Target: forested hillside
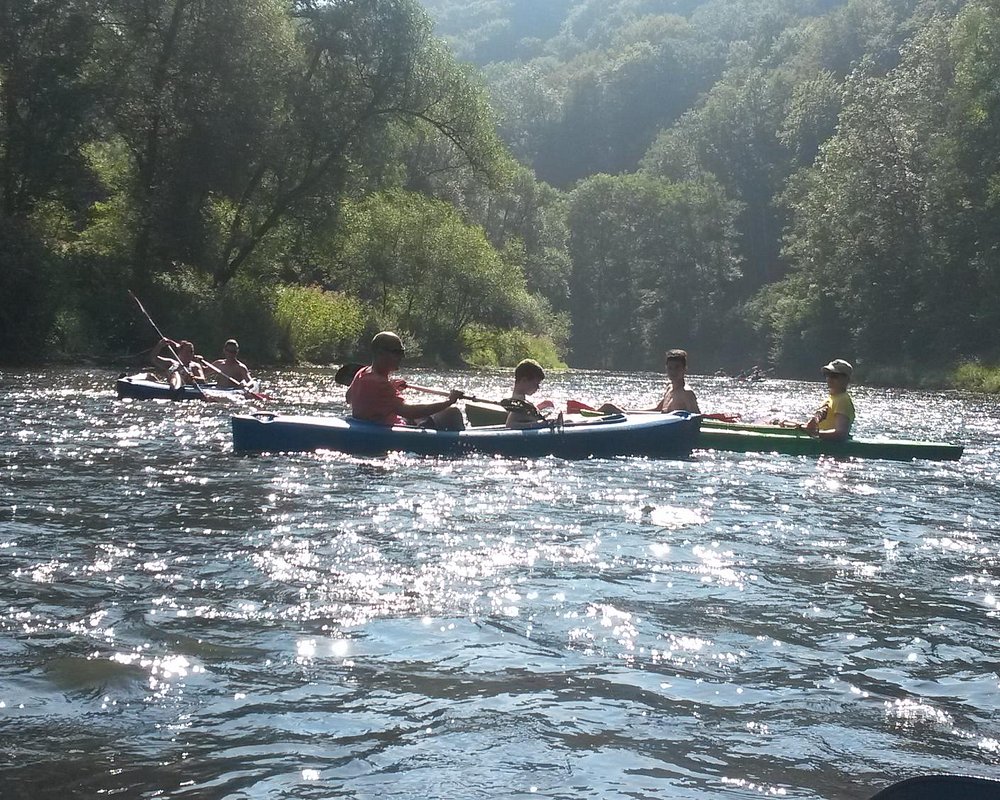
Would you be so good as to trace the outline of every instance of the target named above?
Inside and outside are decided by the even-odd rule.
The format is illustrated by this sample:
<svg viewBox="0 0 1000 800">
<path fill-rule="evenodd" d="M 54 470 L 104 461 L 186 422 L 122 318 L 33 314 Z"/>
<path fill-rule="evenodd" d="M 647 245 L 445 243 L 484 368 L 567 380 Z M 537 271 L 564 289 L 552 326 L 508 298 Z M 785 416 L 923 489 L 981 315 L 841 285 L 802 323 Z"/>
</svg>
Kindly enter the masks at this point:
<svg viewBox="0 0 1000 800">
<path fill-rule="evenodd" d="M 664 347 L 692 350 L 695 372 L 768 363 L 780 374 L 809 374 L 834 354 L 857 362 L 861 375 L 917 375 L 931 361 L 941 368 L 1000 358 L 1000 224 L 1000 0 L 423 0 L 154 0 L 140 4 L 119 0 L 11 1 L 0 6 L 0 360 L 130 351 L 150 341 L 125 292 L 131 286 L 170 331 L 212 342 L 236 334 L 259 361 L 342 359 L 379 328 L 398 328 L 412 351 L 437 362 L 510 363 L 531 354 L 549 364 L 619 368 L 657 367 Z"/>
<path fill-rule="evenodd" d="M 808 372 L 829 353 L 848 356 L 870 372 L 912 374 L 929 361 L 944 365 L 1000 358 L 997 203 L 1000 199 L 1000 3 L 944 0 L 559 0 L 547 4 L 524 0 L 423 0 L 455 54 L 481 68 L 500 119 L 500 136 L 517 157 L 566 196 L 570 263 L 571 361 L 576 364 L 601 366 L 653 364 L 659 349 L 679 344 L 700 352 L 698 365 L 731 367 L 766 359 L 786 374 Z"/>
<path fill-rule="evenodd" d="M 416 356 L 452 363 L 471 358 L 491 364 L 531 352 L 552 364 L 565 346 L 567 323 L 545 294 L 565 298 L 565 231 L 561 216 L 548 210 L 551 195 L 512 160 L 496 137 L 494 116 L 478 81 L 431 33 L 431 24 L 420 5 L 406 0 L 345 0 L 335 3 L 282 0 L 11 0 L 0 5 L 0 360 L 26 361 L 51 353 L 96 355 L 140 349 L 155 338 L 126 294 L 131 287 L 170 334 L 194 338 L 207 353 L 236 334 L 255 361 L 338 360 L 383 327 L 398 329 Z M 553 272 L 548 288 L 525 281 L 536 260 Z"/>
</svg>

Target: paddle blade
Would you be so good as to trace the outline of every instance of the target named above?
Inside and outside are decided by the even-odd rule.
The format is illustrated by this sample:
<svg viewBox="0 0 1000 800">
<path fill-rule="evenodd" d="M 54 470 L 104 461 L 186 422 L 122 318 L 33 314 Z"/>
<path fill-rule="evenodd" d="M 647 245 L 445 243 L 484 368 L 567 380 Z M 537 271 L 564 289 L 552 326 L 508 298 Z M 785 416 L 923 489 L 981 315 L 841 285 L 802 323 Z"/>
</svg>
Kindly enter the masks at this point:
<svg viewBox="0 0 1000 800">
<path fill-rule="evenodd" d="M 951 800 L 1000 800 L 1000 782 L 993 779 L 961 775 L 939 774 L 913 777 L 893 784 L 874 794 L 870 800 L 940 800 L 944 798 Z"/>
<path fill-rule="evenodd" d="M 353 363 L 346 363 L 337 370 L 335 377 L 335 382 L 340 385 L 349 386 L 358 372 L 366 366 L 365 364 Z"/>
<path fill-rule="evenodd" d="M 583 411 L 596 411 L 596 409 L 588 405 L 577 400 L 569 399 L 566 404 L 566 412 L 572 414 L 577 414 Z"/>
</svg>

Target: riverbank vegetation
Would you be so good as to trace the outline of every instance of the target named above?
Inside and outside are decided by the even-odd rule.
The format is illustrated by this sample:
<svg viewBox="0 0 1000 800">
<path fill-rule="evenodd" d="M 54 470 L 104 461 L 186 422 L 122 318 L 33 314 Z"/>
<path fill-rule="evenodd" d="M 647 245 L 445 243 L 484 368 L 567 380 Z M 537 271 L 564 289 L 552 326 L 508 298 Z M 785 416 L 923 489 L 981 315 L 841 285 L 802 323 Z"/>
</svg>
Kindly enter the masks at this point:
<svg viewBox="0 0 1000 800">
<path fill-rule="evenodd" d="M 957 368 L 953 377 L 953 383 L 956 388 L 972 391 L 994 393 L 1000 393 L 1000 366 L 991 367 L 977 363 L 964 363 Z"/>
<path fill-rule="evenodd" d="M 1000 8 L 994 0 L 524 0 L 474 4 L 451 0 L 347 0 L 333 4 L 303 0 L 69 0 L 54 4 L 13 0 L 0 13 L 0 359 L 7 362 L 53 355 L 130 353 L 149 345 L 152 333 L 127 296 L 131 287 L 168 333 L 194 339 L 205 352 L 234 334 L 257 362 L 334 361 L 361 354 L 373 331 L 393 327 L 424 362 L 508 365 L 529 354 L 551 367 L 657 368 L 664 347 L 686 346 L 703 372 L 765 364 L 781 375 L 814 375 L 817 365 L 836 355 L 855 362 L 861 380 L 934 362 L 963 382 L 1000 359 L 1000 229 L 995 223 L 1000 193 Z"/>
</svg>

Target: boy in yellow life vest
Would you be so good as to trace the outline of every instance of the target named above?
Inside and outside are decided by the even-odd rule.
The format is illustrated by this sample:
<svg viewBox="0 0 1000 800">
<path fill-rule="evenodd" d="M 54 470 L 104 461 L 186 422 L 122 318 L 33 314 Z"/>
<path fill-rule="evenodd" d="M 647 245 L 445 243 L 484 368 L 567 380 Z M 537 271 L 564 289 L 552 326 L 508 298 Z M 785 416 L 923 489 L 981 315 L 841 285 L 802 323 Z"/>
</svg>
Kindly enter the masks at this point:
<svg viewBox="0 0 1000 800">
<path fill-rule="evenodd" d="M 849 439 L 851 427 L 856 416 L 853 402 L 847 391 L 853 372 L 853 366 L 844 359 L 835 359 L 821 368 L 826 378 L 829 391 L 829 395 L 827 399 L 805 424 L 805 430 L 819 438 L 835 440 Z"/>
</svg>

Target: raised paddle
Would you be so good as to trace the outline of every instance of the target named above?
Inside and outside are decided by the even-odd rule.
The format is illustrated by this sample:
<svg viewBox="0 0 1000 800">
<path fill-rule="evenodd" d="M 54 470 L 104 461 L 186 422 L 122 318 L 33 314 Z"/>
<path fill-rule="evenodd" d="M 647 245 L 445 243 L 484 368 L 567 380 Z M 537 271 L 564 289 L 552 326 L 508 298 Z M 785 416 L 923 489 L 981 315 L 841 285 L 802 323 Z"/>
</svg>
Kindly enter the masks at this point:
<svg viewBox="0 0 1000 800">
<path fill-rule="evenodd" d="M 203 399 L 207 400 L 211 399 L 197 383 L 193 380 L 193 376 L 188 367 L 181 360 L 171 341 L 164 336 L 139 299 L 131 290 L 128 290 L 129 295 L 135 302 L 144 316 L 161 340 L 165 340 L 171 354 L 177 362 L 181 371 L 189 378 L 192 378 L 191 384 L 201 395 Z"/>
<path fill-rule="evenodd" d="M 499 405 L 508 411 L 523 410 L 531 406 L 525 401 L 512 398 L 508 398 L 498 401 L 481 398 L 462 392 L 459 399 L 472 402 Z M 335 382 L 341 385 L 349 386 L 357 373 L 367 365 L 358 363 L 346 363 L 339 368 L 335 375 Z M 420 386 L 405 382 L 405 388 L 424 393 L 446 397 L 450 396 L 450 392 L 446 390 Z"/>
<path fill-rule="evenodd" d="M 241 389 L 247 396 L 262 402 L 272 399 L 261 393 L 252 390 L 249 383 L 239 381 L 225 373 L 211 362 L 202 358 L 200 360 L 202 365 L 208 368 L 217 374 L 224 377 L 231 382 L 235 384 L 237 388 Z"/>
</svg>

